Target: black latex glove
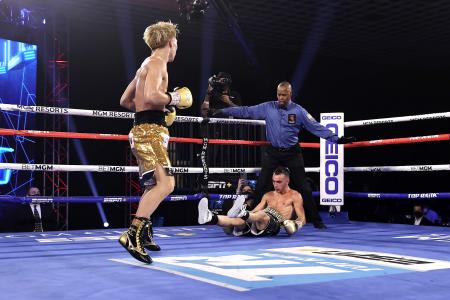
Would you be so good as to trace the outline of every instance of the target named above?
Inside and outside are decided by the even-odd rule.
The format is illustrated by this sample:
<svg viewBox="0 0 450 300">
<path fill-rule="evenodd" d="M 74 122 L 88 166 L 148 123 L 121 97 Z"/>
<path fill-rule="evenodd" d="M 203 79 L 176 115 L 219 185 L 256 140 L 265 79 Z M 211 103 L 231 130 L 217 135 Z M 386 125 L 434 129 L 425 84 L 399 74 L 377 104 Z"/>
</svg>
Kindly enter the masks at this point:
<svg viewBox="0 0 450 300">
<path fill-rule="evenodd" d="M 221 109 L 211 109 L 209 110 L 209 114 L 211 117 L 215 117 L 217 118 L 225 116 L 222 111 Z"/>
<path fill-rule="evenodd" d="M 345 144 L 352 143 L 356 141 L 356 138 L 352 136 L 346 137 L 347 136 L 342 136 L 340 137 L 339 137 L 336 143 L 339 144 Z"/>
</svg>

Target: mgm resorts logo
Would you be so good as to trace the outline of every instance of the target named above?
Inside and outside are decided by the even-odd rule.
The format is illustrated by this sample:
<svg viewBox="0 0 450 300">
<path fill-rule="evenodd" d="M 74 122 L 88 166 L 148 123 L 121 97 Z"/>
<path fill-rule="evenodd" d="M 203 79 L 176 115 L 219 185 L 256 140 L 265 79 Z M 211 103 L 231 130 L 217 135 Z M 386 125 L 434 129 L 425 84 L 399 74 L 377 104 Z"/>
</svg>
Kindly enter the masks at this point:
<svg viewBox="0 0 450 300">
<path fill-rule="evenodd" d="M 232 185 L 231 183 L 223 181 L 208 181 L 208 188 L 211 189 L 227 189 L 231 187 Z"/>
</svg>

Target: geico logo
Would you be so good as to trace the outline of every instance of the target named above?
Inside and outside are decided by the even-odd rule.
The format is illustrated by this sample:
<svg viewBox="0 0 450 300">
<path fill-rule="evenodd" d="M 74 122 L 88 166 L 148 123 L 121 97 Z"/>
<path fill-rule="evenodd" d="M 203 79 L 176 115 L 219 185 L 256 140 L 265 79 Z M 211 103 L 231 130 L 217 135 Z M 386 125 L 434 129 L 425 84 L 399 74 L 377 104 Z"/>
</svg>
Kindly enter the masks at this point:
<svg viewBox="0 0 450 300">
<path fill-rule="evenodd" d="M 320 202 L 331 203 L 343 203 L 343 200 L 339 198 L 324 198 L 320 200 L 322 201 Z"/>
<path fill-rule="evenodd" d="M 338 120 L 342 119 L 342 116 L 322 116 L 322 120 Z"/>
<path fill-rule="evenodd" d="M 338 193 L 339 181 L 337 177 L 339 168 L 338 165 L 338 161 L 336 160 L 327 160 L 325 163 L 325 190 L 327 194 L 336 194 Z"/>
<path fill-rule="evenodd" d="M 325 144 L 325 160 L 326 158 L 325 167 L 325 190 L 327 194 L 337 194 L 339 190 L 339 181 L 337 177 L 339 171 L 338 160 L 339 156 L 338 155 L 339 149 L 337 144 L 327 141 Z M 339 135 L 338 127 L 337 124 L 327 124 L 326 127 L 336 134 Z M 330 116 L 333 117 L 338 117 L 336 116 Z"/>
<path fill-rule="evenodd" d="M 325 144 L 325 149 L 326 159 L 328 158 L 333 159 L 337 159 L 337 155 L 328 155 L 331 154 L 338 154 L 339 152 L 339 148 L 337 143 L 329 142 L 331 141 L 326 141 Z"/>
</svg>

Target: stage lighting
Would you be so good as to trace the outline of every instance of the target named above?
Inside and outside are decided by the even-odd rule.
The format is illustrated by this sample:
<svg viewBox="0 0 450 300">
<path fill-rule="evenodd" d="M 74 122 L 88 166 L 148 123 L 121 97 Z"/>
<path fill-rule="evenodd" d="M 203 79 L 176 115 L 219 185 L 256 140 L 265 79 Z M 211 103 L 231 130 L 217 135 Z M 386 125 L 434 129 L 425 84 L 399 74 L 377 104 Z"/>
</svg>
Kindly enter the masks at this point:
<svg viewBox="0 0 450 300">
<path fill-rule="evenodd" d="M 179 7 L 180 16 L 185 16 L 187 21 L 189 21 L 193 18 L 199 18 L 203 16 L 205 14 L 209 4 L 207 0 L 177 0 Z"/>
</svg>

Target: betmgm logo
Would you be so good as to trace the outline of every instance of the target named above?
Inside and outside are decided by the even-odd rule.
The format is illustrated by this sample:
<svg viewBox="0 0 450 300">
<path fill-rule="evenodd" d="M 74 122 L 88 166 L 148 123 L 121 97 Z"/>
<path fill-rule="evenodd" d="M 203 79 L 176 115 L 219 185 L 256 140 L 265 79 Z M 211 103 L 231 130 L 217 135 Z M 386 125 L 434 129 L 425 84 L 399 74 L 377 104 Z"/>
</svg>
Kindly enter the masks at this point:
<svg viewBox="0 0 450 300">
<path fill-rule="evenodd" d="M 22 170 L 39 171 L 54 171 L 54 167 L 53 165 L 45 164 L 38 164 L 32 165 L 22 164 L 21 169 Z"/>
</svg>

